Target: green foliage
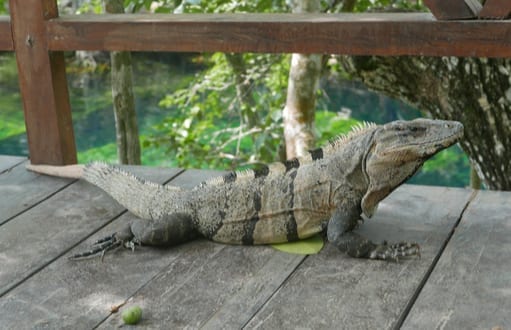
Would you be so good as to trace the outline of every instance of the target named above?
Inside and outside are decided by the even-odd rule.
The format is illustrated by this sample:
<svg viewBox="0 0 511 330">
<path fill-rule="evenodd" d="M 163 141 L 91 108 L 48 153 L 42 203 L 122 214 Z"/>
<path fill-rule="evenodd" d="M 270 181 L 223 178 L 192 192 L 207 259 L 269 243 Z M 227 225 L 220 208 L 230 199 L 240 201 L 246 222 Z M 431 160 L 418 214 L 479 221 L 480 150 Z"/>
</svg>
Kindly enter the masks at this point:
<svg viewBox="0 0 511 330">
<path fill-rule="evenodd" d="M 315 115 L 315 121 L 317 129 L 317 137 L 318 137 L 316 145 L 318 146 L 322 146 L 339 135 L 346 134 L 350 132 L 353 126 L 361 123 L 357 120 L 352 118 L 345 118 L 333 112 L 325 111 L 318 111 Z"/>
<path fill-rule="evenodd" d="M 93 13 L 94 14 L 98 14 L 103 13 L 103 0 L 87 0 L 89 1 L 85 1 L 81 2 L 80 7 L 76 10 L 75 14 L 89 14 Z"/>
<path fill-rule="evenodd" d="M 227 13 L 237 12 L 240 13 L 263 12 L 271 12 L 288 11 L 285 1 L 281 0 L 168 0 L 158 1 L 136 0 L 125 0 L 125 5 L 129 10 L 134 12 L 142 9 L 151 10 L 157 13 Z"/>
<path fill-rule="evenodd" d="M 0 0 L 0 14 L 8 14 L 7 5 L 8 5 L 8 1 L 6 0 Z"/>
<path fill-rule="evenodd" d="M 101 160 L 110 163 L 117 163 L 117 158 L 116 143 L 109 143 L 101 146 L 100 147 L 90 148 L 84 151 L 78 152 L 77 156 L 78 160 L 78 163 L 88 163 L 94 161 Z"/>
<path fill-rule="evenodd" d="M 426 7 L 424 6 L 423 1 L 419 0 L 414 1 L 412 0 L 358 0 L 355 6 L 354 11 L 359 12 L 364 12 L 370 10 L 376 11 L 379 10 L 390 10 L 390 9 L 406 11 L 425 11 Z"/>
<path fill-rule="evenodd" d="M 242 62 L 245 72 L 236 71 L 224 54 L 203 54 L 194 57 L 195 65 L 204 69 L 193 76 L 170 72 L 168 68 L 155 67 L 152 75 L 137 74 L 135 68 L 137 100 L 144 104 L 144 112 L 150 112 L 149 119 L 141 124 L 145 164 L 152 164 L 201 168 L 232 168 L 277 160 L 278 151 L 282 146 L 282 109 L 285 103 L 288 76 L 290 63 L 288 55 L 242 54 Z M 339 104 L 359 112 L 357 119 L 382 122 L 411 116 L 398 106 L 375 100 L 376 96 L 367 94 L 363 98 L 350 96 L 348 91 L 357 89 L 341 88 L 340 80 L 347 77 L 339 64 L 333 59 L 328 61 L 325 72 L 332 84 L 318 92 L 318 109 L 339 109 Z M 126 12 L 190 13 L 251 12 L 289 12 L 288 1 L 282 0 L 125 0 Z M 84 74 L 78 71 L 91 69 L 84 66 L 68 66 L 74 112 L 75 131 L 80 135 L 80 131 L 90 132 L 87 122 L 105 121 L 106 113 L 110 113 L 111 96 L 108 87 L 101 83 L 102 88 L 74 87 L 73 75 Z M 4 82 L 17 80 L 15 57 L 0 53 L 0 101 L 2 105 L 0 139 L 17 135 L 24 131 L 19 90 Z M 468 160 L 459 149 L 450 148 L 425 163 L 421 172 L 410 180 L 416 183 L 460 185 L 468 182 Z M 351 118 L 346 119 L 333 112 L 319 110 L 316 114 L 317 146 L 321 146 L 334 137 L 347 132 L 359 121 Z M 358 12 L 396 8 L 404 10 L 424 10 L 423 1 L 387 0 L 358 0 L 354 9 Z M 99 159 L 116 162 L 116 148 L 113 142 L 78 153 L 79 161 L 86 162 Z M 84 0 L 76 13 L 101 13 L 103 9 L 103 0 Z M 339 12 L 343 1 L 322 0 L 322 7 L 324 12 Z M 92 69 L 103 79 L 107 79 L 108 69 L 100 64 Z M 244 95 L 239 95 L 239 75 L 249 87 Z M 165 94 L 157 108 L 152 97 Z M 6 0 L 0 0 L 0 13 L 6 13 Z M 375 105 L 386 108 L 374 117 Z M 78 138 L 80 149 L 89 148 L 83 140 Z M 250 123 L 246 114 L 258 120 L 256 124 Z M 167 114 L 162 121 L 160 112 L 163 108 Z M 94 140 L 105 138 L 97 131 Z M 360 108 L 366 109 L 366 113 L 360 114 Z"/>
<path fill-rule="evenodd" d="M 23 133 L 25 130 L 23 117 L 23 113 L 21 110 L 21 99 L 17 83 L 17 68 L 14 55 L 13 53 L 4 53 L 0 55 L 0 99 L 2 119 L 0 121 L 0 139 L 3 139 Z"/>
<path fill-rule="evenodd" d="M 155 128 L 158 133 L 144 140 L 144 146 L 165 146 L 181 166 L 207 168 L 231 168 L 253 163 L 273 161 L 282 135 L 281 126 L 281 108 L 285 99 L 287 79 L 283 79 L 289 70 L 287 56 L 279 55 L 244 54 L 243 59 L 247 66 L 247 79 L 251 79 L 250 92 L 254 101 L 253 113 L 264 119 L 251 128 L 241 114 L 242 101 L 236 92 L 235 75 L 224 54 L 217 53 L 201 59 L 209 68 L 201 72 L 186 86 L 168 95 L 160 102 L 161 106 L 169 109 L 169 116 Z"/>
<path fill-rule="evenodd" d="M 468 185 L 470 181 L 469 174 L 470 176 L 470 165 L 467 157 L 460 148 L 456 145 L 445 150 L 439 153 L 425 163 L 420 172 L 410 179 L 409 183 L 417 183 L 429 185 L 438 185 L 440 181 L 442 185 L 463 187 Z"/>
</svg>

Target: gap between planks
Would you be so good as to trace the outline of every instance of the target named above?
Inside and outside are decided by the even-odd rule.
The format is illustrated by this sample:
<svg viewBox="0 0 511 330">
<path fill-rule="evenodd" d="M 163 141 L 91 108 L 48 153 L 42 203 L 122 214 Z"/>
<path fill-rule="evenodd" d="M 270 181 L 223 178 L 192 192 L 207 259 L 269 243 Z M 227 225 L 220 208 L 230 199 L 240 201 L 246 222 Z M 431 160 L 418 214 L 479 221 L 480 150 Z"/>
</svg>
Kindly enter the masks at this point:
<svg viewBox="0 0 511 330">
<path fill-rule="evenodd" d="M 51 192 L 48 192 L 45 196 L 38 200 L 32 202 L 20 211 L 13 214 L 7 218 L 3 220 L 0 219 L 0 226 L 7 224 L 8 222 L 38 206 L 40 204 L 46 201 L 62 191 L 77 181 L 77 179 L 73 179 L 59 188 Z M 5 174 L 10 172 L 19 166 L 24 166 L 28 162 L 25 160 L 10 167 L 1 172 L 0 171 L 0 175 Z M 0 296 L 2 295 L 0 292 Z"/>
<path fill-rule="evenodd" d="M 395 324 L 392 328 L 397 330 L 402 328 L 404 322 L 408 316 L 412 308 L 423 289 L 426 284 L 444 252 L 447 246 L 451 240 L 454 234 L 462 219 L 465 212 L 478 194 L 479 190 L 473 190 L 471 194 L 467 200 L 457 219 L 439 251 L 436 255 L 433 260 L 421 281 L 417 287 L 417 289 L 408 302 L 400 316 L 397 320 Z"/>
<path fill-rule="evenodd" d="M 86 236 L 83 237 L 45 262 L 35 267 L 23 277 L 5 286 L 1 292 L 0 290 L 0 298 L 4 296 L 31 278 L 49 265 L 65 255 L 105 227 L 122 216 L 123 215 L 128 212 L 126 208 L 120 213 L 106 221 L 100 226 Z M 48 200 L 81 179 L 75 179 L 53 192 L 50 193 L 40 200 L 7 219 L 1 225 L 5 224 L 42 203 Z M 167 184 L 186 171 L 183 169 L 178 169 L 177 173 L 171 176 L 169 179 L 165 180 L 163 184 Z M 12 167 L 20 166 L 26 162 L 23 162 Z"/>
</svg>

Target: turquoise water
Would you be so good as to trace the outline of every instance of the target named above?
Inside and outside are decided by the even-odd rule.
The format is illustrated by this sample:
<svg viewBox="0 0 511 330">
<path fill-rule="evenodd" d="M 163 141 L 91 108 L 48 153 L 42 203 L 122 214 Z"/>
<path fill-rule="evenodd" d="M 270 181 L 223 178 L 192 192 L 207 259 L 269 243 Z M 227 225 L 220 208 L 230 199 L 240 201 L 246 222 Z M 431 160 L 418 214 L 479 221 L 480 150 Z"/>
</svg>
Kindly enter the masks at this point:
<svg viewBox="0 0 511 330">
<path fill-rule="evenodd" d="M 73 57 L 68 58 L 68 82 L 75 135 L 80 162 L 98 159 L 114 162 L 116 158 L 115 151 L 115 123 L 112 108 L 108 65 L 108 53 L 98 53 L 95 61 L 85 58 L 79 64 L 73 63 Z M 133 53 L 134 73 L 134 88 L 140 135 L 151 134 L 154 125 L 167 116 L 172 116 L 172 110 L 158 106 L 159 102 L 165 95 L 178 88 L 184 87 L 201 67 L 190 61 L 191 55 L 156 53 Z M 345 112 L 357 120 L 381 123 L 399 119 L 411 119 L 421 116 L 417 110 L 398 101 L 369 91 L 359 83 L 347 81 L 330 81 L 326 79 L 321 82 L 323 96 L 318 104 L 319 108 Z M 28 152 L 14 58 L 11 54 L 0 54 L 0 154 L 15 155 L 27 155 Z M 467 158 L 459 148 L 455 147 L 448 152 L 439 155 L 427 163 L 423 170 L 410 180 L 414 183 L 454 186 L 468 186 L 469 171 Z M 143 164 L 154 165 L 176 166 L 171 159 L 164 155 L 161 150 L 145 149 L 143 153 Z"/>
</svg>

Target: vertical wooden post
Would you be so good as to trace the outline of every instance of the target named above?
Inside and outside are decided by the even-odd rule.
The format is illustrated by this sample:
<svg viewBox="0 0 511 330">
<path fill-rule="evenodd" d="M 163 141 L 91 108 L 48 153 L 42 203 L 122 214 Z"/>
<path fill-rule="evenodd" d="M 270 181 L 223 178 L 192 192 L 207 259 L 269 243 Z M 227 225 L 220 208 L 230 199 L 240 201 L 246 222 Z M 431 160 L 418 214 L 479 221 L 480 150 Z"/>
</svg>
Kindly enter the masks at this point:
<svg viewBox="0 0 511 330">
<path fill-rule="evenodd" d="M 76 149 L 74 137 L 65 69 L 64 57 L 62 52 L 49 52 L 47 46 L 47 38 L 45 21 L 58 16 L 56 0 L 9 0 L 14 47 L 16 54 L 18 68 L 20 89 L 23 102 L 30 158 L 32 163 L 38 164 L 42 163 L 56 165 L 72 164 L 76 163 Z"/>
</svg>

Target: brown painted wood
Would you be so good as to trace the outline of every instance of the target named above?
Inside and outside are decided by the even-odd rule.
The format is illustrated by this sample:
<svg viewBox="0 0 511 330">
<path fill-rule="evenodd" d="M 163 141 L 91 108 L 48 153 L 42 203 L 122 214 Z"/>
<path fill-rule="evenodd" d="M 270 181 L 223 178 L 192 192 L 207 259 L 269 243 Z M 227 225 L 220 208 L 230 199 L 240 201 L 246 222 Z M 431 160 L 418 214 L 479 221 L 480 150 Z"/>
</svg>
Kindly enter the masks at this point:
<svg viewBox="0 0 511 330">
<path fill-rule="evenodd" d="M 470 195 L 470 190 L 406 185 L 399 188 L 381 203 L 374 218 L 366 221 L 357 231 L 376 241 L 417 241 L 421 246 L 422 258 L 405 260 L 398 263 L 371 261 L 350 258 L 340 253 L 329 244 L 319 255 L 309 256 L 304 262 L 252 320 L 246 329 L 261 328 L 266 329 L 315 328 L 334 329 L 338 328 L 361 329 L 390 329 L 399 326 L 399 322 L 414 294 L 419 288 L 424 277 L 453 227 Z"/>
<path fill-rule="evenodd" d="M 472 5 L 472 3 L 467 4 L 467 1 L 474 1 L 472 0 L 451 0 L 447 1 L 443 0 L 424 0 L 424 4 L 428 7 L 437 20 L 443 20 L 468 19 L 477 17 L 478 11 L 474 11 L 473 6 L 469 6 L 469 4 Z M 481 6 L 479 2 L 479 11 Z"/>
<path fill-rule="evenodd" d="M 76 151 L 65 71 L 64 57 L 62 52 L 48 52 L 46 35 L 45 21 L 58 15 L 55 0 L 29 0 L 23 1 L 9 0 L 14 44 L 16 54 L 20 87 L 23 103 L 30 157 L 32 162 L 36 164 L 42 163 L 59 165 L 76 163 Z"/>
<path fill-rule="evenodd" d="M 423 289 L 404 324 L 403 329 L 511 329 L 511 224 L 510 220 L 511 208 L 511 192 L 481 191 L 467 209 L 460 223 L 431 276 Z"/>
<path fill-rule="evenodd" d="M 59 17 L 48 22 L 49 48 L 53 50 L 140 50 L 199 52 L 205 51 L 285 53 L 333 53 L 357 55 L 410 55 L 511 57 L 511 21 L 438 21 L 429 13 L 372 14 L 194 14 L 172 15 L 157 14 L 74 16 Z"/>
<path fill-rule="evenodd" d="M 125 209 L 99 189 L 83 181 L 78 181 L 11 220 L 0 227 L 0 260 L 2 260 L 2 266 L 0 270 L 0 296 L 21 283 L 57 258 L 65 253 L 76 244 L 107 224 L 124 212 Z M 177 168 L 164 171 L 153 168 L 139 168 L 127 167 L 145 178 L 159 182 L 164 182 L 180 172 Z"/>
<path fill-rule="evenodd" d="M 10 21 L 9 17 L 5 16 L 0 16 L 0 51 L 11 51 L 15 48 L 13 46 L 11 30 Z"/>
<path fill-rule="evenodd" d="M 52 178 L 45 176 L 37 175 L 25 169 L 25 163 L 21 163 L 0 174 L 0 210 L 0 225 L 1 225 L 47 198 L 70 184 L 73 180 L 58 178 Z M 10 163 L 3 161 L 0 157 L 0 169 Z M 17 157 L 12 160 L 15 161 Z"/>
<path fill-rule="evenodd" d="M 486 1 L 482 9 L 479 13 L 479 18 L 486 19 L 504 19 L 510 17 L 511 13 L 511 1 L 507 0 L 486 0 Z"/>
</svg>

